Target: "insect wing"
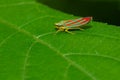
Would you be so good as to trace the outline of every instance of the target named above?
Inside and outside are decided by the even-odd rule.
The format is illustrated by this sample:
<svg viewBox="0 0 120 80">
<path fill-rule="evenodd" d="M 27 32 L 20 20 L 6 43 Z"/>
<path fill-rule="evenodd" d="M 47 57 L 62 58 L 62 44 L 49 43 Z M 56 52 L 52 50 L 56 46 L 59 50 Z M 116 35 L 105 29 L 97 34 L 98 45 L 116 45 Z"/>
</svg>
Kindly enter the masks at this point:
<svg viewBox="0 0 120 80">
<path fill-rule="evenodd" d="M 77 27 L 84 25 L 88 23 L 92 20 L 92 17 L 83 17 L 85 18 L 80 18 L 73 20 L 68 20 L 64 23 L 64 27 L 65 26 L 70 28 Z"/>
</svg>

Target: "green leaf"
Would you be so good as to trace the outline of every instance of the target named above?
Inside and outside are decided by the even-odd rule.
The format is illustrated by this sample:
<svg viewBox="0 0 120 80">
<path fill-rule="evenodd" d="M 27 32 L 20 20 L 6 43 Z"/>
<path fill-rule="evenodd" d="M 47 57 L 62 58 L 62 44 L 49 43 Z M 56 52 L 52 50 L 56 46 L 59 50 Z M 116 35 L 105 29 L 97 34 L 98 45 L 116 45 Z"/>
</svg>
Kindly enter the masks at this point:
<svg viewBox="0 0 120 80">
<path fill-rule="evenodd" d="M 71 15 L 60 12 L 56 10 L 54 10 L 44 5 L 38 3 L 32 0 L 1 0 L 0 3 L 0 80 L 120 80 L 119 73 L 120 75 L 120 44 L 120 28 L 115 26 L 106 24 L 107 23 L 92 22 L 91 25 L 92 27 L 83 31 L 73 31 L 76 35 L 72 35 L 64 32 L 61 32 L 55 35 L 54 24 L 56 22 L 63 20 L 76 18 L 77 17 Z"/>
</svg>

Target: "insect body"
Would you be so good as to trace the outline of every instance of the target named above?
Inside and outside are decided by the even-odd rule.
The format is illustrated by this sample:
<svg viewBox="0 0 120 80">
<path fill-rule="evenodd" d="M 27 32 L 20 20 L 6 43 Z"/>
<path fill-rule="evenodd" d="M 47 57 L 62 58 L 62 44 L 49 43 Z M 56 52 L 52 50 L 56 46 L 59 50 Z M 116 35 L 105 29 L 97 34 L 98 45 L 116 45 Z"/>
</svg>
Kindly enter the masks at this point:
<svg viewBox="0 0 120 80">
<path fill-rule="evenodd" d="M 81 27 L 89 23 L 92 19 L 92 17 L 82 17 L 84 18 L 80 18 L 72 20 L 67 20 L 61 21 L 57 23 L 55 23 L 55 25 L 57 30 L 56 34 L 57 33 L 61 31 L 64 31 L 70 33 L 72 33 L 68 30 L 75 30 L 73 29 L 77 30 L 75 29 L 79 30 L 77 29 L 82 30 L 83 30 Z"/>
</svg>

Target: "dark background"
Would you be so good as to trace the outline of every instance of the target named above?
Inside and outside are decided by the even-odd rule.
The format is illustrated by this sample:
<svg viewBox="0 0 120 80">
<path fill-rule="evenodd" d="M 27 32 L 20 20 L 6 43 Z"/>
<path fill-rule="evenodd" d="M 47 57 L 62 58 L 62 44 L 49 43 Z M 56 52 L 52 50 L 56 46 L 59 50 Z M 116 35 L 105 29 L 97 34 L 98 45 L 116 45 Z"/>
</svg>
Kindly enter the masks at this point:
<svg viewBox="0 0 120 80">
<path fill-rule="evenodd" d="M 116 25 L 120 26 L 120 0 L 37 0 L 37 2 L 39 2 L 49 6 L 49 7 L 60 10 L 66 13 L 72 14 L 76 16 L 93 16 L 93 19 L 96 21 L 107 23 L 112 25 Z"/>
</svg>

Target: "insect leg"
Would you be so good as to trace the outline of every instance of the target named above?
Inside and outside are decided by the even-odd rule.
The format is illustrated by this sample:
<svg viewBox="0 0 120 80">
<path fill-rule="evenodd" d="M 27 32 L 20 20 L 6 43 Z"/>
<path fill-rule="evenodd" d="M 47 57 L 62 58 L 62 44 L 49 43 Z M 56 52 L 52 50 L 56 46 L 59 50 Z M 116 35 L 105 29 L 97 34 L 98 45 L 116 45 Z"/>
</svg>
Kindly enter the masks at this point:
<svg viewBox="0 0 120 80">
<path fill-rule="evenodd" d="M 68 30 L 70 29 L 65 29 L 65 32 L 72 34 L 75 34 L 69 31 Z"/>
<path fill-rule="evenodd" d="M 56 34 L 62 30 L 58 30 L 54 33 Z"/>
<path fill-rule="evenodd" d="M 79 27 L 80 30 L 85 30 L 83 29 Z"/>
</svg>

